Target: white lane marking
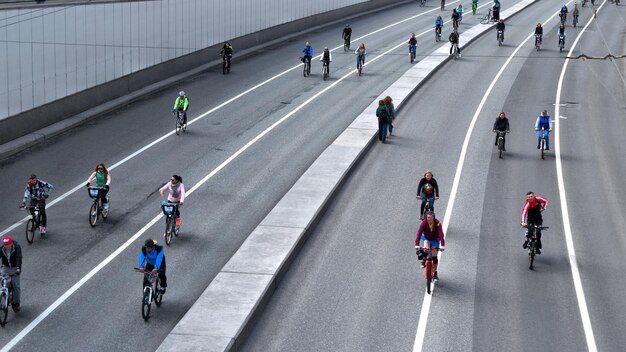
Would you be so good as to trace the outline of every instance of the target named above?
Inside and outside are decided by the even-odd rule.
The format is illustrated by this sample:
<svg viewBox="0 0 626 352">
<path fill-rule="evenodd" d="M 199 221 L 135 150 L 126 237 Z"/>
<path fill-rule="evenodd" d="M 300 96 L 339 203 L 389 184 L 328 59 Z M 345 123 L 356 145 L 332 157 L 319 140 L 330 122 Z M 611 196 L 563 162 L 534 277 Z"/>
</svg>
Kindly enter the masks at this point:
<svg viewBox="0 0 626 352">
<path fill-rule="evenodd" d="M 202 119 L 229 104 L 239 99 L 253 91 L 269 83 L 294 70 L 302 67 L 302 65 L 296 65 L 256 85 L 233 97 L 214 107 L 192 120 L 188 121 L 188 125 L 190 125 L 201 119 Z M 109 170 L 113 170 L 154 146 L 175 133 L 175 129 L 164 135 L 146 145 L 109 167 Z M 421 17 L 438 9 L 432 9 L 393 23 L 366 34 L 353 40 L 355 42 L 367 37 L 416 18 Z M 63 200 L 84 186 L 84 184 L 79 184 L 46 205 L 49 208 Z M 0 237 L 10 232 L 28 220 L 31 216 L 27 216 L 0 232 Z M 334 51 L 343 48 L 343 44 L 332 49 Z M 321 57 L 321 55 L 316 55 L 312 61 Z"/>
<path fill-rule="evenodd" d="M 562 167 L 560 140 L 560 119 L 555 119 L 555 149 L 557 177 L 564 231 L 569 260 L 580 314 L 584 330 L 587 348 L 591 352 L 596 352 L 597 348 L 591 323 L 577 262 L 570 222 Z M 570 59 L 566 59 L 563 66 L 558 82 L 555 101 L 555 116 L 560 116 L 561 102 L 562 85 Z M 595 18 L 596 17 L 592 17 L 580 32 L 573 43 L 567 56 L 570 57 L 580 38 Z M 597 10 L 599 12 L 605 4 L 607 0 L 604 0 Z"/>
<path fill-rule="evenodd" d="M 462 171 L 469 143 L 474 127 L 489 96 L 496 83 L 504 71 L 520 49 L 524 46 L 527 41 L 534 37 L 534 31 L 516 48 L 498 72 L 487 89 L 476 110 L 466 134 L 457 166 L 450 195 L 450 199 L 447 205 L 443 221 L 443 232 L 447 233 L 448 226 L 454 205 Z M 413 352 L 422 352 L 423 346 L 430 308 L 432 300 L 432 295 L 425 293 L 419 317 L 415 340 L 413 348 Z M 552 16 L 541 23 L 545 23 L 556 17 L 559 12 L 555 12 Z M 441 263 L 442 253 L 439 251 L 439 266 Z M 431 293 L 436 288 L 433 282 Z M 568 5 L 573 1 L 571 0 L 566 4 Z"/>
<path fill-rule="evenodd" d="M 149 222 L 123 244 L 89 272 L 55 301 L 3 347 L 0 352 L 5 352 L 10 350 L 57 308 L 109 263 L 127 248 L 142 235 L 163 216 L 161 212 Z M 332 84 L 308 99 L 292 111 L 270 126 L 241 148 L 204 177 L 187 192 L 188 197 L 215 175 L 264 136 L 317 98 L 356 72 L 356 68 L 340 78 Z M 404 39 L 401 43 L 384 52 L 368 61 L 364 66 L 367 66 L 407 43 Z M 433 32 L 430 28 L 417 35 L 417 37 Z M 79 185 L 76 189 L 83 187 L 83 185 Z"/>
</svg>

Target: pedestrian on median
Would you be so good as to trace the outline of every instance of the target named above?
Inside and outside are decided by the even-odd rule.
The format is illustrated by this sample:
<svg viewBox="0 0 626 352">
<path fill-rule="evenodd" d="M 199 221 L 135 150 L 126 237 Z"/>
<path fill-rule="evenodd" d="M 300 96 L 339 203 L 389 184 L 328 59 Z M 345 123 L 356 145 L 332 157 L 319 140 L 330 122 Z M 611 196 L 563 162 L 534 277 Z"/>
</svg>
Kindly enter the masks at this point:
<svg viewBox="0 0 626 352">
<path fill-rule="evenodd" d="M 388 122 L 389 134 L 391 137 L 394 126 L 393 127 L 393 122 L 395 119 L 395 109 L 392 98 L 390 96 L 386 96 L 384 99 L 385 107 L 387 108 L 388 116 Z"/>
<path fill-rule="evenodd" d="M 389 114 L 385 104 L 384 100 L 379 100 L 379 105 L 376 111 L 376 115 L 378 118 L 378 139 L 384 144 L 386 140 L 386 136 L 389 120 Z"/>
<path fill-rule="evenodd" d="M 13 287 L 12 302 L 12 307 L 15 312 L 19 312 L 20 308 L 20 298 L 21 294 L 20 277 L 22 262 L 22 257 L 21 246 L 9 236 L 2 237 L 2 248 L 0 251 L 2 271 L 11 276 L 11 282 Z"/>
<path fill-rule="evenodd" d="M 499 14 L 501 6 L 500 1 L 498 0 L 494 0 L 493 11 L 493 16 L 492 20 L 495 22 L 499 21 Z"/>
</svg>

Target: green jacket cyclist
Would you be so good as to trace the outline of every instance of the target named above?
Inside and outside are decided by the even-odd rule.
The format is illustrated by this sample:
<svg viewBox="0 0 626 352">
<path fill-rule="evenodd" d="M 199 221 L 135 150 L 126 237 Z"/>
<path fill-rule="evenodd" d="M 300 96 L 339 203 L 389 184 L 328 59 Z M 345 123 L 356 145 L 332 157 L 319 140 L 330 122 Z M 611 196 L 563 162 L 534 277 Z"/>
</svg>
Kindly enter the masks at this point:
<svg viewBox="0 0 626 352">
<path fill-rule="evenodd" d="M 189 104 L 189 102 L 184 91 L 180 91 L 173 108 L 173 112 L 175 112 L 178 110 L 182 110 L 184 114 L 183 115 L 183 124 L 187 124 L 187 111 Z"/>
</svg>

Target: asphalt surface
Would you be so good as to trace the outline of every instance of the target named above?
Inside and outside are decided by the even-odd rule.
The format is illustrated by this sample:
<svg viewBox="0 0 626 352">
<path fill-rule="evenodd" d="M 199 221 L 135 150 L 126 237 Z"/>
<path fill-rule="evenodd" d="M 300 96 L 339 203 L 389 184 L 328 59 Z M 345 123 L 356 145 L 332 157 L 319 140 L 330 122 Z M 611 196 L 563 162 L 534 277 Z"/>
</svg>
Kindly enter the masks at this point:
<svg viewBox="0 0 626 352">
<path fill-rule="evenodd" d="M 586 351 L 587 346 L 574 288 L 563 228 L 554 154 L 554 135 L 545 160 L 540 158 L 533 129 L 536 116 L 545 108 L 553 115 L 556 88 L 566 52 L 558 53 L 555 19 L 545 22 L 559 7 L 547 2 L 538 2 L 507 22 L 504 47 L 496 45 L 495 30 L 470 45 L 459 61 L 449 62 L 405 106 L 386 145 L 376 144 L 354 170 L 329 207 L 277 289 L 243 348 L 247 351 L 412 351 L 425 289 L 423 276 L 413 250 L 419 207 L 414 190 L 425 169 L 432 169 L 442 192 L 440 200 L 434 206 L 441 219 L 448 202 L 463 140 L 482 96 L 509 55 L 533 31 L 536 22 L 544 22 L 544 44 L 540 52 L 534 50 L 532 38 L 520 50 L 495 85 L 480 114 L 471 137 L 448 228 L 446 246 L 429 315 L 423 350 L 442 351 Z M 620 295 L 626 282 L 623 274 L 626 245 L 622 232 L 626 207 L 621 186 L 626 162 L 622 151 L 625 109 L 624 61 L 572 61 L 563 84 L 561 128 L 563 170 L 576 253 L 598 351 L 622 351 L 625 344 L 622 318 L 626 313 L 626 305 Z M 597 56 L 624 54 L 625 7 L 608 4 L 583 36 L 575 53 Z M 544 252 L 536 258 L 535 270 L 530 271 L 518 220 L 527 190 L 546 197 L 550 202 L 544 216 Z M 510 120 L 512 133 L 507 137 L 507 152 L 499 160 L 490 127 L 500 111 L 505 111 Z M 568 26 L 567 51 L 580 30 Z M 584 25 L 592 14 L 589 8 L 581 8 L 580 23 Z"/>
<path fill-rule="evenodd" d="M 18 343 L 13 350 L 150 351 L 155 349 L 249 234 L 313 161 L 366 106 L 409 67 L 406 47 L 402 46 L 364 68 L 363 76 L 351 75 L 278 126 L 231 162 L 189 197 L 182 210 L 183 223 L 180 235 L 166 251 L 169 287 L 162 306 L 146 324 L 140 315 L 141 275 L 132 272 L 141 243 L 148 237 L 162 239 L 162 219 L 75 292 Z M 18 315 L 11 313 L 0 340 L 3 347 L 63 294 L 159 213 L 158 189 L 175 173 L 181 175 L 188 189 L 263 131 L 311 97 L 354 69 L 354 54 L 335 51 L 333 57 L 330 82 L 322 82 L 320 62 L 314 62 L 311 77 L 303 78 L 299 67 L 191 124 L 184 135 L 168 137 L 112 170 L 110 218 L 92 229 L 87 223 L 90 200 L 85 189 L 79 189 L 48 209 L 48 233 L 45 238 L 37 237 L 32 245 L 25 244 L 23 224 L 10 232 L 23 246 L 22 310 Z M 332 48 L 341 44 L 341 24 L 309 33 L 248 58 L 234 59 L 232 73 L 226 77 L 213 70 L 146 98 L 21 153 L 1 163 L 0 181 L 6 186 L 0 189 L 1 205 L 0 229 L 5 229 L 23 218 L 26 213 L 17 209 L 28 175 L 34 173 L 55 186 L 50 201 L 84 183 L 97 162 L 112 165 L 172 130 L 174 123 L 170 110 L 177 92 L 183 88 L 190 98 L 189 121 L 226 100 L 299 63 L 298 57 L 304 40 L 310 40 L 317 54 L 325 44 Z M 432 11 L 425 15 L 378 32 L 362 40 L 367 44 L 368 61 L 408 39 L 409 32 L 429 31 L 418 39 L 418 59 L 435 48 L 431 30 L 435 11 L 432 7 L 418 8 L 413 3 L 352 21 L 353 39 L 418 13 Z M 459 134 L 450 136 L 452 141 L 463 137 Z"/>
</svg>

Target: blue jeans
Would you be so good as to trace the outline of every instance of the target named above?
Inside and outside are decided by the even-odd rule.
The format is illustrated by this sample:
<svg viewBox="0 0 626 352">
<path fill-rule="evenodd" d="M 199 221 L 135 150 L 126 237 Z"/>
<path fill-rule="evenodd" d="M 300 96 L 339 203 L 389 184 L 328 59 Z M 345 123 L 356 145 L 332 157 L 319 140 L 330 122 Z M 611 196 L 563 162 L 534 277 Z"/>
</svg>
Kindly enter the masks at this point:
<svg viewBox="0 0 626 352">
<path fill-rule="evenodd" d="M 365 56 L 357 55 L 356 59 L 357 67 L 358 67 L 360 60 L 362 63 L 363 66 L 365 62 Z"/>
<path fill-rule="evenodd" d="M 537 133 L 538 139 L 538 145 L 540 145 L 542 136 L 542 133 L 546 134 L 545 135 L 546 144 L 546 148 L 549 148 L 549 131 L 545 130 L 543 131 L 539 130 Z"/>
<path fill-rule="evenodd" d="M 427 202 L 429 203 L 430 209 L 430 210 L 434 212 L 434 206 L 435 196 L 434 194 L 430 195 L 430 197 L 423 192 L 420 192 L 421 201 L 422 201 L 420 213 L 423 216 L 426 203 Z"/>
<path fill-rule="evenodd" d="M 388 124 L 385 122 L 378 121 L 379 126 L 378 130 L 379 134 L 379 140 L 384 143 L 386 140 L 386 139 Z"/>
</svg>

